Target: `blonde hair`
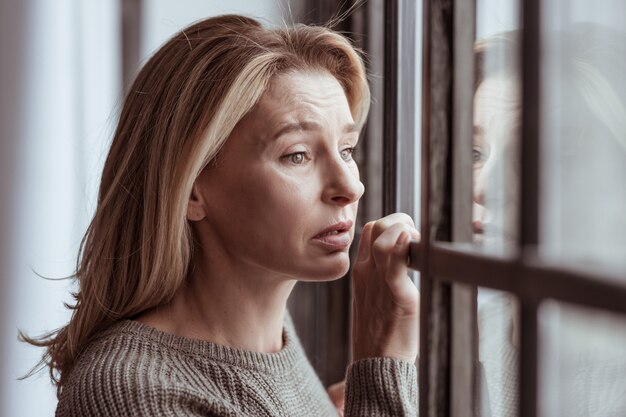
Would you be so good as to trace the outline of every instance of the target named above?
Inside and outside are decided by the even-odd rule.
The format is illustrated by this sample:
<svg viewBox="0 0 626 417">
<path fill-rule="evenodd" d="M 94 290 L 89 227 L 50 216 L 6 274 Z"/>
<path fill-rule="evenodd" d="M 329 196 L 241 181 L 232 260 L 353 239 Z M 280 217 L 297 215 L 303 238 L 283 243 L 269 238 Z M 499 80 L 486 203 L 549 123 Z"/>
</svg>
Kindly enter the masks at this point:
<svg viewBox="0 0 626 417">
<path fill-rule="evenodd" d="M 95 215 L 82 241 L 75 276 L 79 285 L 70 322 L 63 328 L 36 339 L 20 334 L 24 341 L 47 349 L 37 369 L 48 366 L 52 381 L 60 391 L 79 354 L 97 334 L 119 320 L 135 316 L 143 311 L 169 301 L 186 278 L 193 251 L 191 234 L 186 218 L 187 205 L 194 181 L 205 167 L 213 160 L 237 123 L 253 108 L 276 75 L 294 71 L 323 71 L 332 74 L 343 87 L 355 122 L 362 127 L 369 107 L 369 91 L 362 59 L 345 37 L 324 27 L 299 25 L 275 29 L 264 28 L 254 19 L 233 15 L 226 15 L 200 21 L 177 34 L 158 50 L 139 73 L 128 93 L 104 168 Z"/>
</svg>

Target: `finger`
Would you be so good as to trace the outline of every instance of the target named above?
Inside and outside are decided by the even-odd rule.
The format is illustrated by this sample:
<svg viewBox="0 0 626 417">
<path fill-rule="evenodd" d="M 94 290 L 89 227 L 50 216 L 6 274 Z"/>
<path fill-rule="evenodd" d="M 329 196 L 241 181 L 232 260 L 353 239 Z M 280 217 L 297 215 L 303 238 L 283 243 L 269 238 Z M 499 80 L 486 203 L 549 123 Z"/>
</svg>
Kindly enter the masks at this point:
<svg viewBox="0 0 626 417">
<path fill-rule="evenodd" d="M 419 239 L 419 232 L 415 229 L 415 225 L 413 220 L 408 214 L 397 212 L 384 217 L 376 221 L 373 227 L 372 236 L 372 241 L 375 241 L 384 231 L 388 229 L 395 224 L 399 223 L 404 224 L 414 230 L 411 234 L 415 239 Z"/>
<path fill-rule="evenodd" d="M 357 262 L 366 261 L 369 257 L 371 244 L 372 234 L 372 230 L 375 222 L 368 222 L 364 227 L 361 234 L 357 255 Z"/>
<path fill-rule="evenodd" d="M 405 308 L 407 312 L 413 313 L 419 310 L 418 297 L 418 293 L 417 288 L 410 278 L 408 274 L 407 260 L 409 247 L 411 239 L 410 235 L 404 230 L 399 237 L 389 257 L 389 262 L 385 279 L 393 296 L 395 301 L 401 306 Z"/>
<path fill-rule="evenodd" d="M 354 303 L 356 304 L 358 300 L 362 300 L 364 296 L 364 286 L 368 271 L 369 265 L 369 260 L 371 249 L 371 239 L 374 222 L 369 222 L 364 226 L 362 230 L 357 254 L 357 258 L 353 266 L 352 276 L 353 288 L 355 298 Z"/>
<path fill-rule="evenodd" d="M 372 244 L 372 256 L 376 264 L 376 270 L 382 275 L 381 278 L 385 276 L 389 261 L 389 258 L 400 236 L 403 232 L 410 236 L 412 229 L 411 227 L 404 223 L 396 223 L 383 232 Z"/>
</svg>

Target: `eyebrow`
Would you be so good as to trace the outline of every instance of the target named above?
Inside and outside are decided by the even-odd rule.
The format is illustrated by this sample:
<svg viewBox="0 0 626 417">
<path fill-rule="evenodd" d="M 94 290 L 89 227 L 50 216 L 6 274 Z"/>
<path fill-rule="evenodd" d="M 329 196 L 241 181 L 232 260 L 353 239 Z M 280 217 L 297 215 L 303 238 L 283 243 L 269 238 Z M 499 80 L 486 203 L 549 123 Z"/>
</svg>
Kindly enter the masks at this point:
<svg viewBox="0 0 626 417">
<path fill-rule="evenodd" d="M 281 136 L 292 132 L 307 131 L 318 131 L 322 130 L 321 124 L 311 121 L 302 121 L 300 122 L 296 122 L 284 124 L 273 137 L 274 140 L 278 139 Z M 343 133 L 348 133 L 359 132 L 359 127 L 354 123 L 349 123 L 344 126 Z"/>
</svg>

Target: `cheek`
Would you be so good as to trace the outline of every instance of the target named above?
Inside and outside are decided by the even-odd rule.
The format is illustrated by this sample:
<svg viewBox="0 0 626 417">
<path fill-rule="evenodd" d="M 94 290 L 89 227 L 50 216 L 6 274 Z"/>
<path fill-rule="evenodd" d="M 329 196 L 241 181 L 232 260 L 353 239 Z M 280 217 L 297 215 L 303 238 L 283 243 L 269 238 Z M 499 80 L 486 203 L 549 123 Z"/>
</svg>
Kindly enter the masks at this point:
<svg viewBox="0 0 626 417">
<path fill-rule="evenodd" d="M 307 181 L 299 181 L 274 175 L 271 179 L 260 181 L 250 188 L 247 204 L 253 215 L 266 227 L 283 229 L 299 226 L 313 208 L 317 196 L 315 179 L 311 178 Z"/>
</svg>

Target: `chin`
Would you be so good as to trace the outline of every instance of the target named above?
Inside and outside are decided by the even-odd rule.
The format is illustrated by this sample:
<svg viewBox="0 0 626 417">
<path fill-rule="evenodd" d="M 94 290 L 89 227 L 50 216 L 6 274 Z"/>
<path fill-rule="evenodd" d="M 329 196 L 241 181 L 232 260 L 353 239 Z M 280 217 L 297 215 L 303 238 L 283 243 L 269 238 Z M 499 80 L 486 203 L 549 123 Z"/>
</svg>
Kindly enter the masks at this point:
<svg viewBox="0 0 626 417">
<path fill-rule="evenodd" d="M 335 254 L 337 255 L 335 259 L 322 261 L 317 265 L 313 271 L 309 271 L 309 273 L 302 274 L 301 281 L 322 282 L 336 280 L 343 277 L 348 273 L 350 266 L 350 261 L 348 251 Z"/>
</svg>

